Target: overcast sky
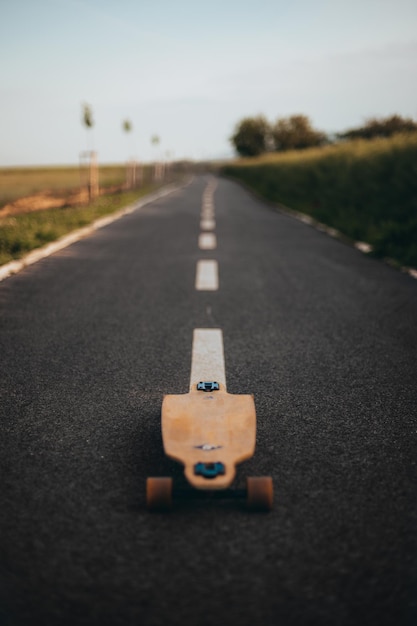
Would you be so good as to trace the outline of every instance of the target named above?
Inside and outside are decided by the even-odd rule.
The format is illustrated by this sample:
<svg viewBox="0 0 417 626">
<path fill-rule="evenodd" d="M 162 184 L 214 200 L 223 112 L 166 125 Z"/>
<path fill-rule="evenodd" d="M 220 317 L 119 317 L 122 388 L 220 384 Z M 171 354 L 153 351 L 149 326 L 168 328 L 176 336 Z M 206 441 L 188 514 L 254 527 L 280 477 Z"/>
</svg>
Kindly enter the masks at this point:
<svg viewBox="0 0 417 626">
<path fill-rule="evenodd" d="M 361 124 L 366 117 L 397 113 L 417 119 L 417 0 L 187 0 L 0 0 L 0 166 L 78 163 L 80 150 L 94 146 L 101 162 L 121 162 L 132 156 L 144 161 L 169 152 L 176 158 L 214 158 L 232 154 L 229 138 L 237 122 L 244 117 L 263 113 L 271 120 L 299 112 L 308 115 L 316 128 L 329 132 L 341 131 Z M 90 103 L 96 124 L 88 134 L 81 122 L 81 102 Z M 128 118 L 134 126 L 130 135 L 122 131 L 122 120 Z M 160 146 L 151 146 L 151 135 L 160 135 Z"/>
</svg>

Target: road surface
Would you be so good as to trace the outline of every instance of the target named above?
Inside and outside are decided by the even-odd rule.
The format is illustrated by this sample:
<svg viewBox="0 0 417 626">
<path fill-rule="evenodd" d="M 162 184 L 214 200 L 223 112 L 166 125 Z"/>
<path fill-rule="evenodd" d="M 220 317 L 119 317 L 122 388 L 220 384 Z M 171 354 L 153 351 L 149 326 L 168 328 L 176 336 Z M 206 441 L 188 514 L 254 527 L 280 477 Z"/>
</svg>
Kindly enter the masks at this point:
<svg viewBox="0 0 417 626">
<path fill-rule="evenodd" d="M 0 515 L 1 573 L 1 623 L 10 626 L 243 625 L 409 625 L 417 623 L 417 491 L 416 487 L 417 379 L 417 281 L 264 204 L 233 182 L 201 175 L 185 187 L 121 219 L 0 283 L 1 504 Z M 254 393 L 258 419 L 256 456 L 240 467 L 239 481 L 247 475 L 273 475 L 276 505 L 270 514 L 252 514 L 237 502 L 177 502 L 170 515 L 149 514 L 144 506 L 146 476 L 171 475 L 181 484 L 182 469 L 163 455 L 159 419 L 163 393 L 187 393 L 190 382 L 194 329 L 221 329 L 228 392 Z M 196 282 L 198 261 L 213 261 L 203 273 L 203 284 Z"/>
</svg>

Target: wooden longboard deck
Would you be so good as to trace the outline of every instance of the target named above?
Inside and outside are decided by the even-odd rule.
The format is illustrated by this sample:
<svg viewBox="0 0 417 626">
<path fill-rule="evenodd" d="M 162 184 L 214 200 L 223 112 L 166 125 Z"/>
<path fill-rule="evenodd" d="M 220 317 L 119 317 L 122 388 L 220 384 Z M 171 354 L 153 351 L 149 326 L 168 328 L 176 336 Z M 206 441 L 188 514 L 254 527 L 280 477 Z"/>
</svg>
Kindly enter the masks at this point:
<svg viewBox="0 0 417 626">
<path fill-rule="evenodd" d="M 165 452 L 168 456 L 184 464 L 185 475 L 190 484 L 199 489 L 224 489 L 231 485 L 236 473 L 236 464 L 253 456 L 255 450 L 256 432 L 256 413 L 253 395 L 235 395 L 227 393 L 225 386 L 221 385 L 219 390 L 211 392 L 192 390 L 186 394 L 164 396 L 161 415 L 163 444 Z"/>
</svg>

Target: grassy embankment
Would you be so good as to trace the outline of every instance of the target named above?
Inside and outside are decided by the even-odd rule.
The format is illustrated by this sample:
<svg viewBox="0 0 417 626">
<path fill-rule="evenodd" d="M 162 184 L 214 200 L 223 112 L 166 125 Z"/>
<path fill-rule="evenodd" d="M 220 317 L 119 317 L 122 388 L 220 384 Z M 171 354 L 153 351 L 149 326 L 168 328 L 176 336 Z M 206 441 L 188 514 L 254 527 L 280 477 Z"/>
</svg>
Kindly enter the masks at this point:
<svg viewBox="0 0 417 626">
<path fill-rule="evenodd" d="M 8 168 L 0 168 L 0 207 L 19 198 L 42 192 L 46 190 L 64 193 L 79 188 L 81 179 L 85 180 L 87 176 L 86 170 L 81 171 L 79 167 L 13 167 Z M 126 181 L 126 167 L 122 165 L 100 166 L 99 171 L 100 187 L 111 187 L 121 185 Z"/>
<path fill-rule="evenodd" d="M 334 228 L 353 240 L 359 240 L 371 244 L 374 256 L 390 258 L 406 266 L 417 267 L 417 135 L 398 135 L 391 138 L 368 141 L 358 140 L 318 149 L 266 155 L 255 159 L 242 159 L 222 167 L 222 173 L 244 183 L 267 199 L 311 216 L 316 220 Z"/>
<path fill-rule="evenodd" d="M 139 189 L 103 195 L 87 205 L 67 206 L 37 211 L 26 212 L 0 217 L 0 265 L 12 260 L 21 258 L 26 253 L 45 244 L 55 240 L 73 230 L 85 226 L 98 218 L 116 211 L 161 186 L 147 182 Z M 7 173 L 10 183 L 9 187 L 3 185 L 3 198 L 7 196 L 8 200 L 48 188 L 60 190 L 73 188 L 80 184 L 78 168 L 51 168 L 33 169 L 25 168 L 18 170 L 8 170 Z M 122 184 L 125 177 L 125 167 L 100 168 L 100 184 L 110 186 Z"/>
</svg>

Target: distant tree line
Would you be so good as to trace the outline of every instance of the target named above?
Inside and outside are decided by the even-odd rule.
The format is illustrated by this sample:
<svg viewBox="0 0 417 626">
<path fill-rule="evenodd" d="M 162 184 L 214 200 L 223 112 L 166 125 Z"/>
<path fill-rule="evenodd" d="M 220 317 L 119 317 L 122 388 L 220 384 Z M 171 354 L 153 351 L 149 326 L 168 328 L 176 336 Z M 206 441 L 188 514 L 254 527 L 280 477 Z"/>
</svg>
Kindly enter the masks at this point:
<svg viewBox="0 0 417 626">
<path fill-rule="evenodd" d="M 417 123 L 409 118 L 403 118 L 397 114 L 381 119 L 373 118 L 366 120 L 364 126 L 352 129 L 342 133 L 338 133 L 332 139 L 325 133 L 314 128 L 309 118 L 304 115 L 298 114 L 278 119 L 273 125 L 262 115 L 254 117 L 247 117 L 238 122 L 230 141 L 239 155 L 245 157 L 255 157 L 267 152 L 281 152 L 289 150 L 299 150 L 312 147 L 319 147 L 332 142 L 359 138 L 370 139 L 381 137 L 389 137 L 397 133 L 412 132 L 417 132 Z"/>
<path fill-rule="evenodd" d="M 378 137 L 389 137 L 398 133 L 408 133 L 417 131 L 417 123 L 410 118 L 404 118 L 398 115 L 393 115 L 389 117 L 380 119 L 374 118 L 368 119 L 363 127 L 349 130 L 343 133 L 338 134 L 337 137 L 341 139 L 353 139 L 357 138 L 370 139 Z"/>
</svg>

